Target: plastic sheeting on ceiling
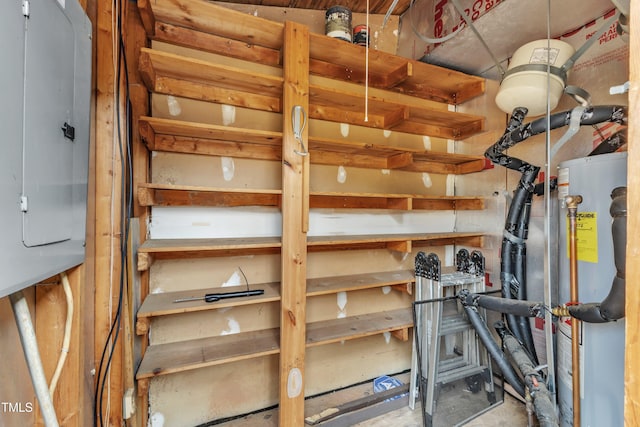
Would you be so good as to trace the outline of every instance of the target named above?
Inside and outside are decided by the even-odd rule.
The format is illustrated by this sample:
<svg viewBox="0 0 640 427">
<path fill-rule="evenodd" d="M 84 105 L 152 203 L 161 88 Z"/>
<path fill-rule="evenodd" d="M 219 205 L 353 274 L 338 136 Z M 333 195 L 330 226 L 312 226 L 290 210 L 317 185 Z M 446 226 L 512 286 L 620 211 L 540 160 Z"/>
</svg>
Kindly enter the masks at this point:
<svg viewBox="0 0 640 427">
<path fill-rule="evenodd" d="M 507 61 L 516 49 L 529 41 L 547 38 L 547 22 L 550 26 L 550 36 L 554 38 L 579 28 L 600 17 L 615 7 L 610 0 L 566 0 L 562 1 L 536 0 L 521 1 L 515 0 L 458 0 L 462 7 L 469 10 L 474 25 L 494 55 L 506 70 Z M 414 33 L 413 26 L 427 37 L 434 38 L 434 28 L 441 37 L 447 34 L 460 22 L 460 15 L 456 13 L 452 0 L 415 0 L 413 12 L 409 10 L 402 15 L 398 46 L 398 54 L 493 79 L 500 79 L 500 73 L 493 60 L 476 35 L 470 28 L 464 28 L 452 38 L 436 46 L 427 43 Z M 414 25 L 411 24 L 411 12 L 414 19 Z M 551 9 L 547 14 L 549 2 Z"/>
</svg>

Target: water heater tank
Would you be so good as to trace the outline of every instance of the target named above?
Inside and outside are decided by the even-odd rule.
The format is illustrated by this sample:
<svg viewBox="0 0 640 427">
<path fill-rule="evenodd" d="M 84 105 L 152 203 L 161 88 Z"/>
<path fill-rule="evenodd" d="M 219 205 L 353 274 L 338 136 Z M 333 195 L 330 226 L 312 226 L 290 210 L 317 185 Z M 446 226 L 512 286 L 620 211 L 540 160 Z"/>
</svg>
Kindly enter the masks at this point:
<svg viewBox="0 0 640 427">
<path fill-rule="evenodd" d="M 582 195 L 583 201 L 578 207 L 577 231 L 579 303 L 602 302 L 608 294 L 616 272 L 613 249 L 613 241 L 611 229 L 612 219 L 609 212 L 612 189 L 626 185 L 627 153 L 622 152 L 575 159 L 559 164 L 558 179 L 560 206 L 558 251 L 559 257 L 559 304 L 570 302 L 567 210 L 563 202 L 565 195 Z M 575 391 L 580 393 L 582 427 L 623 426 L 625 319 L 607 323 L 591 323 L 581 322 L 580 337 L 580 391 L 572 390 L 571 328 L 569 318 L 560 318 L 557 336 L 558 399 L 560 408 L 561 426 L 573 426 L 573 407 L 572 396 Z"/>
</svg>

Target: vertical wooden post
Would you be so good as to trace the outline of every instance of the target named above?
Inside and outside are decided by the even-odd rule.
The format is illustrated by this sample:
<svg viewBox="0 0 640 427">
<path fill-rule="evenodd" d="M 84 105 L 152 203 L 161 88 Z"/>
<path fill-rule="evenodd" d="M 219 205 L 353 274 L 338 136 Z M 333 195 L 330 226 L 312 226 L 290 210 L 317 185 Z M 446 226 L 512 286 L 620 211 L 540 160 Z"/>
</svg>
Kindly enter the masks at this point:
<svg viewBox="0 0 640 427">
<path fill-rule="evenodd" d="M 120 257 L 121 211 L 120 207 L 121 169 L 121 161 L 117 147 L 114 143 L 117 107 L 115 101 L 116 76 L 114 72 L 118 53 L 117 46 L 113 44 L 115 27 L 113 1 L 97 1 L 96 42 L 96 63 L 94 71 L 96 75 L 95 176 L 95 275 L 94 279 L 95 293 L 95 355 L 96 381 L 102 382 L 108 353 L 112 347 L 108 347 L 103 366 L 103 372 L 97 372 L 118 303 L 118 288 L 121 268 Z M 109 408 L 109 413 L 102 413 L 105 426 L 121 426 L 122 416 L 122 348 L 119 340 L 115 346 L 107 381 L 103 384 L 104 390 L 103 401 L 98 400 L 98 407 Z"/>
<path fill-rule="evenodd" d="M 627 240 L 626 265 L 626 305 L 625 309 L 626 323 L 625 368 L 625 426 L 633 426 L 640 425 L 640 315 L 638 309 L 640 302 L 640 266 L 636 260 L 640 255 L 640 240 L 636 237 Z M 640 232 L 640 171 L 631 165 L 637 165 L 640 160 L 640 127 L 636 119 L 640 113 L 640 30 L 640 1 L 632 0 L 630 4 L 630 24 L 631 30 L 629 45 L 629 62 L 630 82 L 628 115 L 629 119 L 628 134 L 628 174 L 627 179 L 628 193 L 627 232 L 628 236 L 638 236 Z"/>
<path fill-rule="evenodd" d="M 295 105 L 301 106 L 307 116 L 308 109 L 309 33 L 307 27 L 297 23 L 285 22 L 283 62 L 284 76 L 283 100 L 282 189 L 282 256 L 280 351 L 280 401 L 279 426 L 304 426 L 304 376 L 306 325 L 306 269 L 307 253 L 306 226 L 308 213 L 305 209 L 305 196 L 308 192 L 308 179 L 304 179 L 309 167 L 309 157 L 296 154 L 302 150 L 300 142 L 294 137 L 292 126 L 292 112 Z M 306 144 L 308 133 L 306 125 L 301 135 Z"/>
<path fill-rule="evenodd" d="M 127 2 L 128 11 L 125 29 L 125 39 L 126 55 L 129 73 L 128 77 L 132 119 L 131 123 L 133 176 L 131 178 L 133 182 L 133 217 L 138 219 L 136 223 L 139 231 L 137 236 L 128 236 L 136 242 L 144 241 L 147 233 L 147 219 L 149 215 L 149 208 L 138 204 L 137 188 L 139 184 L 148 182 L 150 171 L 150 157 L 149 152 L 140 137 L 138 126 L 138 117 L 149 114 L 149 93 L 139 74 L 138 63 L 140 48 L 148 46 L 148 38 L 142 23 L 137 2 Z M 148 294 L 148 281 L 149 277 L 148 270 L 141 274 L 140 280 L 134 280 L 132 276 L 139 273 L 131 271 L 127 273 L 130 275 L 129 286 L 135 289 L 129 289 L 128 295 L 129 300 L 129 309 L 124 312 L 132 317 L 126 321 L 135 326 L 135 315 L 140 303 Z M 126 343 L 124 367 L 123 371 L 125 375 L 124 382 L 126 388 L 135 387 L 134 383 L 135 375 L 133 363 L 140 355 L 134 352 L 139 348 L 134 343 L 139 339 L 142 353 L 147 348 L 147 335 L 138 338 L 134 334 Z M 136 406 L 137 410 L 134 418 L 128 421 L 131 426 L 140 426 L 147 425 L 148 393 L 134 393 L 137 397 Z M 130 247 L 129 256 L 130 260 L 134 259 Z M 135 232 L 133 227 L 130 232 Z"/>
</svg>

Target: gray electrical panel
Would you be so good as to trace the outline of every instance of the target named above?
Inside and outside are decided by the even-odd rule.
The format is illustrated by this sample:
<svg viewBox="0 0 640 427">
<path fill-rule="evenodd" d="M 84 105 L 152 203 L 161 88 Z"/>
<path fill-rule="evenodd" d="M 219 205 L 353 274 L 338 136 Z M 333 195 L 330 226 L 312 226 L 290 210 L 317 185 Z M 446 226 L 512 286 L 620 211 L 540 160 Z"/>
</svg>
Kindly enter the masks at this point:
<svg viewBox="0 0 640 427">
<path fill-rule="evenodd" d="M 0 105 L 0 137 L 2 141 L 2 154 L 0 158 L 0 263 L 3 273 L 0 282 L 0 298 L 84 262 L 90 121 L 92 31 L 90 21 L 76 0 L 13 0 L 0 2 L 0 50 L 3 64 L 0 70 L 2 101 Z"/>
</svg>

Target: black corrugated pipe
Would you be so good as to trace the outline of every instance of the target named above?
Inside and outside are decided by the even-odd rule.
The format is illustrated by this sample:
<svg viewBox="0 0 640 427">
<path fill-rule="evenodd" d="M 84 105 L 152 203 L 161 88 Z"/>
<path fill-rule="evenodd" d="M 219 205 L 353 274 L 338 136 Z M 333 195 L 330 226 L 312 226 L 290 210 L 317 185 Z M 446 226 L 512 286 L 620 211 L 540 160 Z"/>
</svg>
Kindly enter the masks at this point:
<svg viewBox="0 0 640 427">
<path fill-rule="evenodd" d="M 580 304 L 562 307 L 561 310 L 556 310 L 557 315 L 569 315 L 580 320 L 591 323 L 602 323 L 617 320 L 625 316 L 625 282 L 627 227 L 627 187 L 617 187 L 611 194 L 612 202 L 610 206 L 610 214 L 613 218 L 612 229 L 614 260 L 616 271 L 610 291 L 606 298 L 600 303 L 592 303 Z"/>
<path fill-rule="evenodd" d="M 570 124 L 572 110 L 554 114 L 549 117 L 542 117 L 527 124 L 522 123 L 528 111 L 524 106 L 514 109 L 504 134 L 497 142 L 486 150 L 485 156 L 494 163 L 523 173 L 509 208 L 506 220 L 502 245 L 501 272 L 502 292 L 503 298 L 526 300 L 526 242 L 531 199 L 535 188 L 534 183 L 540 168 L 518 159 L 502 154 L 505 150 L 530 137 L 547 131 L 547 126 L 549 122 L 549 131 Z M 626 108 L 622 106 L 595 106 L 587 109 L 581 114 L 580 125 L 592 125 L 606 121 L 620 123 L 624 123 L 626 119 Z M 516 316 L 512 314 L 505 314 L 508 326 L 517 339 L 523 343 L 535 360 L 537 360 L 528 320 L 522 316 Z"/>
<path fill-rule="evenodd" d="M 470 305 L 466 305 L 462 299 L 462 304 L 468 319 L 474 328 L 478 336 L 500 369 L 505 379 L 514 389 L 520 396 L 524 397 L 525 393 L 524 384 L 511 364 L 494 339 L 484 321 L 478 312 L 477 307 Z"/>
<path fill-rule="evenodd" d="M 501 154 L 503 151 L 530 137 L 547 131 L 547 117 L 545 116 L 523 125 L 519 125 L 513 129 L 507 128 L 507 132 L 491 147 L 485 152 L 485 156 L 491 159 L 493 157 L 499 158 L 504 157 L 499 164 L 512 169 L 517 169 L 508 166 L 511 158 Z M 613 122 L 621 124 L 625 124 L 626 120 L 626 107 L 622 106 L 594 106 L 584 110 L 580 120 L 580 125 L 592 125 L 604 122 Z M 550 126 L 550 130 L 556 129 L 570 124 L 571 110 L 566 111 L 553 114 L 549 117 Z M 516 119 L 522 123 L 527 112 L 527 108 L 520 107 L 513 110 L 512 116 L 517 115 Z M 517 163 L 518 159 L 511 159 Z"/>
<path fill-rule="evenodd" d="M 505 349 L 521 372 L 524 378 L 524 382 L 533 400 L 533 407 L 540 427 L 558 427 L 559 423 L 554 403 L 542 375 L 536 369 L 535 365 L 520 342 L 512 335 L 503 322 L 495 322 L 494 327 L 501 338 Z"/>
<path fill-rule="evenodd" d="M 517 300 L 526 300 L 526 246 L 525 242 L 527 237 L 530 209 L 535 180 L 540 168 L 518 159 L 501 154 L 504 148 L 489 149 L 485 155 L 493 162 L 518 171 L 522 174 L 511 203 L 507 214 L 502 245 L 501 271 L 502 297 Z M 537 361 L 530 326 L 526 318 L 505 313 L 505 317 L 509 326 L 515 335 L 529 350 Z M 504 135 L 510 135 L 520 129 L 527 111 L 525 108 L 515 109 Z"/>
<path fill-rule="evenodd" d="M 471 293 L 465 289 L 458 292 L 458 297 L 461 301 L 463 305 L 469 305 L 483 308 L 501 313 L 510 314 L 529 318 L 532 317 L 544 317 L 544 304 L 541 302 L 534 302 L 523 300 L 511 300 L 503 298 L 480 294 Z"/>
<path fill-rule="evenodd" d="M 518 190 L 526 193 L 527 197 L 522 207 L 519 219 L 514 234 L 523 242 L 515 245 L 515 250 L 513 254 L 515 267 L 514 276 L 519 285 L 517 289 L 517 300 L 527 300 L 526 289 L 527 289 L 526 278 L 526 240 L 528 236 L 528 226 L 530 217 L 532 196 L 535 188 L 534 182 L 540 169 L 537 166 L 531 170 L 531 173 L 524 173 L 521 178 L 522 188 L 519 185 Z M 538 363 L 529 321 L 528 318 L 521 316 L 516 316 L 516 321 L 522 337 L 522 341 L 530 350 L 533 360 Z"/>
</svg>

